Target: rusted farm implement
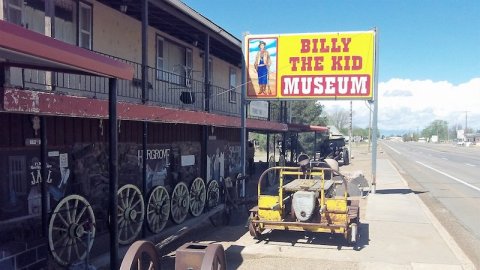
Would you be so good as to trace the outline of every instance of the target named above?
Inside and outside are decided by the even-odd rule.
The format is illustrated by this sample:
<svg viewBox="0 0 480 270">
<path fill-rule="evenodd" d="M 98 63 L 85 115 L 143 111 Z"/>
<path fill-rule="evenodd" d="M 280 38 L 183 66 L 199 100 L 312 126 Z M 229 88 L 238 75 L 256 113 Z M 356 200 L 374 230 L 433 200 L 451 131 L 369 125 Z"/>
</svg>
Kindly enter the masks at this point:
<svg viewBox="0 0 480 270">
<path fill-rule="evenodd" d="M 176 250 L 175 270 L 183 270 L 187 269 L 196 270 L 226 270 L 226 263 L 225 252 L 222 245 L 218 244 L 209 244 L 209 245 L 194 243 L 186 243 Z M 120 270 L 146 270 L 161 269 L 160 257 L 156 247 L 152 242 L 146 241 L 136 241 L 129 248 L 121 264 Z"/>
<path fill-rule="evenodd" d="M 267 229 L 319 232 L 342 234 L 349 243 L 355 243 L 357 239 L 359 220 L 359 201 L 350 199 L 347 193 L 347 180 L 338 170 L 338 163 L 334 160 L 327 160 L 327 163 L 321 162 L 311 162 L 307 155 L 299 158 L 299 167 L 290 167 L 280 166 L 266 169 L 260 177 L 258 184 L 258 205 L 250 210 L 250 216 L 248 225 L 251 236 L 255 238 L 263 238 L 262 232 Z M 276 179 L 278 189 L 267 195 L 262 188 L 268 174 L 271 186 Z M 343 190 L 343 194 L 336 194 L 336 190 Z M 343 188 L 337 189 L 341 184 Z"/>
<path fill-rule="evenodd" d="M 139 235 L 142 229 L 143 222 L 147 222 L 148 229 L 153 233 L 158 233 L 164 229 L 169 219 L 178 224 L 184 222 L 189 213 L 194 217 L 201 215 L 206 207 L 210 210 L 220 203 L 220 192 L 219 183 L 215 180 L 211 180 L 207 186 L 202 178 L 196 178 L 191 182 L 190 189 L 185 182 L 177 182 L 170 194 L 164 186 L 156 186 L 151 189 L 148 196 L 147 205 L 144 201 L 144 197 L 139 188 L 131 184 L 122 185 L 117 192 L 118 200 L 117 212 L 118 240 L 120 244 L 125 245 L 132 243 Z M 79 261 L 85 261 L 92 247 L 95 237 L 97 222 L 92 205 L 82 196 L 74 194 L 65 197 L 57 205 L 50 216 L 48 240 L 51 253 L 56 262 L 64 267 Z M 148 250 L 148 243 L 140 247 Z"/>
</svg>

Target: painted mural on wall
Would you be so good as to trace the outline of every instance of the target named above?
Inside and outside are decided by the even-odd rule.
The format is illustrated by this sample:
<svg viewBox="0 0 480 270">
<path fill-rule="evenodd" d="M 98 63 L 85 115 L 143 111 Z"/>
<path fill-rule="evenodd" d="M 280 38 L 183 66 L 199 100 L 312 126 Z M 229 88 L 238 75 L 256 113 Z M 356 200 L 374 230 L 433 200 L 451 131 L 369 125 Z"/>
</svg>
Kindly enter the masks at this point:
<svg viewBox="0 0 480 270">
<path fill-rule="evenodd" d="M 231 143 L 224 140 L 211 140 L 208 142 L 207 153 L 207 181 L 215 180 L 220 181 L 227 177 L 233 177 L 241 172 L 240 145 Z"/>
<path fill-rule="evenodd" d="M 38 150 L 29 148 L 22 151 L 9 151 L 3 152 L 5 168 L 4 166 L 3 180 L 0 183 L 0 187 L 4 192 L 2 198 L 0 198 L 0 221 L 10 219 L 19 216 L 30 216 L 32 217 L 41 215 L 41 184 L 43 180 L 41 173 L 41 164 Z M 48 154 L 46 167 L 47 167 L 46 179 L 48 200 L 48 209 L 59 201 L 65 195 L 67 187 L 72 178 L 71 171 L 71 155 L 64 149 L 50 150 Z"/>
</svg>

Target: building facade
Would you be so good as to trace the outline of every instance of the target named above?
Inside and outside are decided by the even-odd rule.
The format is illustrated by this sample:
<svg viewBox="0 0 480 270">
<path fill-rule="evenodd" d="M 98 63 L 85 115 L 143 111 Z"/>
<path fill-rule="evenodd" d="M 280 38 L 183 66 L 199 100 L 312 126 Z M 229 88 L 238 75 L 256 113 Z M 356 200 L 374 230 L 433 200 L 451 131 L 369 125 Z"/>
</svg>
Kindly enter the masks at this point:
<svg viewBox="0 0 480 270">
<path fill-rule="evenodd" d="M 119 200 L 118 241 L 125 246 L 139 238 L 157 233 L 167 227 L 207 211 L 211 183 L 221 184 L 226 177 L 235 177 L 241 170 L 240 150 L 241 78 L 242 56 L 241 41 L 220 27 L 179 1 L 169 0 L 138 1 L 42 0 L 0 0 L 0 20 L 130 65 L 134 71 L 133 80 L 117 79 L 118 143 L 118 196 Z M 0 136 L 0 269 L 41 269 L 66 267 L 84 260 L 87 254 L 92 257 L 108 252 L 109 217 L 108 208 L 109 179 L 108 156 L 108 110 L 109 78 L 89 74 L 71 73 L 63 69 L 37 69 L 26 63 L 16 66 L 0 58 L 0 122 L 3 126 Z M 247 119 L 247 129 L 278 134 L 287 131 L 287 125 L 270 119 L 279 119 L 280 111 L 271 110 L 267 119 Z M 207 199 L 199 199 L 192 195 L 200 181 Z M 46 145 L 46 164 L 41 164 L 41 144 Z M 47 197 L 47 213 L 42 212 L 42 196 Z M 42 220 L 48 220 L 48 233 L 42 232 Z M 42 181 L 46 181 L 47 193 L 41 191 Z M 45 132 L 46 141 L 41 140 L 41 132 Z"/>
</svg>

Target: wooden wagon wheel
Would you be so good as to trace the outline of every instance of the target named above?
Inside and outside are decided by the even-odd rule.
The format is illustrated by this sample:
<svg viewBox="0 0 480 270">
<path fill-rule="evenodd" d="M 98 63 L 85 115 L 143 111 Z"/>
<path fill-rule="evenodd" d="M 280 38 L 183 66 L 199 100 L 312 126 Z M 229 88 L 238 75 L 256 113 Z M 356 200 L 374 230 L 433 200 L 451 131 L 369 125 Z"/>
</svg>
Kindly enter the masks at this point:
<svg viewBox="0 0 480 270">
<path fill-rule="evenodd" d="M 274 186 L 276 181 L 276 171 L 274 170 L 272 170 L 268 172 L 268 182 L 269 186 Z M 269 157 L 268 162 L 268 167 L 271 168 L 276 166 L 276 163 L 275 158 L 273 155 Z"/>
<path fill-rule="evenodd" d="M 215 207 L 219 204 L 220 198 L 220 194 L 219 185 L 217 181 L 215 180 L 211 180 L 207 187 L 207 205 L 208 209 L 211 209 Z"/>
<path fill-rule="evenodd" d="M 57 205 L 52 214 L 50 219 L 48 237 L 50 250 L 55 260 L 64 267 L 74 262 L 84 259 L 92 247 L 95 234 L 95 217 L 91 206 L 86 199 L 78 195 L 69 195 L 61 200 Z"/>
<path fill-rule="evenodd" d="M 118 218 L 117 224 L 118 228 L 118 236 L 120 244 L 128 244 L 132 242 L 138 235 L 141 231 L 145 213 L 143 197 L 139 189 L 135 186 L 131 184 L 128 184 L 121 187 L 117 192 L 118 198 L 117 212 Z"/>
<path fill-rule="evenodd" d="M 202 178 L 196 178 L 192 183 L 190 189 L 190 205 L 189 209 L 191 214 L 196 217 L 200 215 L 202 213 L 205 206 L 206 196 L 206 191 L 205 184 Z"/>
<path fill-rule="evenodd" d="M 180 181 L 175 187 L 172 193 L 171 200 L 171 216 L 173 221 L 178 224 L 182 223 L 186 218 L 188 213 L 190 196 L 188 188 L 186 184 Z"/>
<path fill-rule="evenodd" d="M 226 264 L 226 257 L 224 249 L 222 245 L 218 244 L 211 244 L 206 248 L 204 257 L 202 261 L 201 270 L 225 270 L 227 269 Z"/>
<path fill-rule="evenodd" d="M 151 270 L 156 270 L 160 269 L 160 257 L 158 253 L 154 244 L 148 241 L 137 241 L 131 245 L 121 263 L 120 270 L 142 270 L 146 269 Z"/>
<path fill-rule="evenodd" d="M 156 186 L 152 191 L 150 195 L 148 200 L 147 211 L 147 223 L 150 230 L 154 233 L 159 233 L 165 226 L 168 220 L 170 213 L 170 198 L 168 193 L 166 189 L 162 186 Z"/>
</svg>

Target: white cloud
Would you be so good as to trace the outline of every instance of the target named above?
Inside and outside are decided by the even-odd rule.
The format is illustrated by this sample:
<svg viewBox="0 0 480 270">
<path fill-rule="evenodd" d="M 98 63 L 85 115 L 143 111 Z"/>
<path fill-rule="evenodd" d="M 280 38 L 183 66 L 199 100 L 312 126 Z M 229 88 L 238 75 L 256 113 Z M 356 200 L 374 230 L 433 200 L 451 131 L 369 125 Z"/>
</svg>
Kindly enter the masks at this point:
<svg viewBox="0 0 480 270">
<path fill-rule="evenodd" d="M 476 129 L 480 129 L 480 78 L 474 78 L 467 82 L 458 85 L 454 85 L 446 81 L 440 81 L 436 82 L 429 80 L 392 79 L 386 82 L 379 83 L 379 110 L 378 125 L 380 130 L 421 130 L 434 120 L 438 119 L 448 121 L 450 126 L 457 124 L 464 126 L 465 122 L 465 111 L 468 111 L 468 126 Z M 353 101 L 353 105 L 354 117 L 353 121 L 355 126 L 364 127 L 368 126 L 369 118 L 368 109 L 365 101 Z M 327 112 L 332 111 L 339 107 L 350 110 L 350 101 L 321 101 L 325 106 Z"/>
</svg>

